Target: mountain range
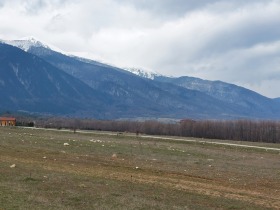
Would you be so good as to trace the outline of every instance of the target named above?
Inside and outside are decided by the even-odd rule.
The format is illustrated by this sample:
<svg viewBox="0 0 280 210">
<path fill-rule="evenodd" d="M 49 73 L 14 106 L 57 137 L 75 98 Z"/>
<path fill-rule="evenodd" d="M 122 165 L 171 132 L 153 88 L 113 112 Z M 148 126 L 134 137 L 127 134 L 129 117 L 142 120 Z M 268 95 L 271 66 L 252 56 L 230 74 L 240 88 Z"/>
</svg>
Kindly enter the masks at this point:
<svg viewBox="0 0 280 210">
<path fill-rule="evenodd" d="M 210 81 L 185 76 L 177 78 L 144 72 L 136 69 L 126 70 L 91 60 L 61 53 L 34 39 L 26 40 L 2 41 L 0 45 L 0 95 L 1 99 L 0 110 L 21 111 L 43 114 L 66 116 L 85 117 L 103 119 L 139 118 L 152 119 L 164 118 L 181 119 L 185 118 L 204 119 L 238 119 L 242 118 L 261 119 L 280 119 L 279 99 L 270 99 L 248 89 L 219 81 Z"/>
</svg>

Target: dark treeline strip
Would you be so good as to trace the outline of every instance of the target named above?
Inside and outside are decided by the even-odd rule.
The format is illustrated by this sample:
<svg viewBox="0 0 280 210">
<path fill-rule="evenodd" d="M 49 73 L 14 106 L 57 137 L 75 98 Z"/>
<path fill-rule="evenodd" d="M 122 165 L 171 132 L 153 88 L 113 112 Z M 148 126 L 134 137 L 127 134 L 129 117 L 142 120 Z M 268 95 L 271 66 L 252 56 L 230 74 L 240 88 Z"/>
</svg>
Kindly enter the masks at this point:
<svg viewBox="0 0 280 210">
<path fill-rule="evenodd" d="M 59 118 L 50 118 L 46 119 L 36 119 L 35 125 L 38 127 L 51 128 L 55 128 L 59 129 L 63 128 L 76 130 L 77 129 L 122 132 L 143 133 L 141 134 L 157 135 L 178 136 L 189 137 L 213 139 L 246 141 L 263 142 L 274 143 L 280 143 L 280 122 L 272 121 L 256 121 L 244 120 L 222 121 L 218 121 L 204 120 L 206 121 L 183 120 L 177 123 L 169 124 L 163 123 L 156 121 L 135 122 L 133 121 L 116 121 L 94 120 L 81 119 Z M 24 124 L 30 123 L 30 121 L 21 123 Z"/>
</svg>

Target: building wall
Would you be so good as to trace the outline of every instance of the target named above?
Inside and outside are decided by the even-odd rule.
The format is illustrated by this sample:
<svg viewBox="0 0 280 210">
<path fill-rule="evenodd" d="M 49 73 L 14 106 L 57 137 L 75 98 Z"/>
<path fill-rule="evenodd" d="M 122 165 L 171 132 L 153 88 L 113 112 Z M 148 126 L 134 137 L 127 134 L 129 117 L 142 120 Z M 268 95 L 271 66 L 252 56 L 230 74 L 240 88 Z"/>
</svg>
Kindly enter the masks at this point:
<svg viewBox="0 0 280 210">
<path fill-rule="evenodd" d="M 0 125 L 3 126 L 15 126 L 15 121 L 5 120 L 1 120 Z"/>
</svg>

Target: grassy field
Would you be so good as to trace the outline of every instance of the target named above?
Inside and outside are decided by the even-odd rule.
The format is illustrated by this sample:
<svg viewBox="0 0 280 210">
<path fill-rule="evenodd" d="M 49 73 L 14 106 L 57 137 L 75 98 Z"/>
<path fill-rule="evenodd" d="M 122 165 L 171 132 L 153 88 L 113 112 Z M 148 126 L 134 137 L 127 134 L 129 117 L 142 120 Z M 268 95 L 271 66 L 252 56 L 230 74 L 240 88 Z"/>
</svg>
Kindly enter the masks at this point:
<svg viewBox="0 0 280 210">
<path fill-rule="evenodd" d="M 43 130 L 19 128 L 8 128 L 0 127 L 0 210 L 21 209 L 118 209 L 234 209 L 280 209 L 280 152 L 249 148 L 239 148 L 230 146 L 178 141 L 143 138 L 125 134 L 77 133 L 54 130 Z M 265 146 L 279 148 L 279 145 L 265 144 Z M 263 144 L 253 143 L 258 146 Z"/>
</svg>

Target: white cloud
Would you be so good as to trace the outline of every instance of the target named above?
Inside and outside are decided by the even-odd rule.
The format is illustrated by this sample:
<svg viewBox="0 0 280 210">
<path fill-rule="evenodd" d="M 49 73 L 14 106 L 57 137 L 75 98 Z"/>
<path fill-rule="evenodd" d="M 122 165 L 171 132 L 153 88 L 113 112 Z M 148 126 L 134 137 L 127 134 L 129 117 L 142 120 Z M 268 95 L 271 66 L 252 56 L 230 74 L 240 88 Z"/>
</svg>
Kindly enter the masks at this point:
<svg viewBox="0 0 280 210">
<path fill-rule="evenodd" d="M 58 47 L 62 50 L 92 56 L 93 59 L 102 60 L 109 63 L 127 67 L 142 67 L 170 75 L 182 75 L 197 76 L 207 79 L 222 80 L 246 86 L 272 97 L 280 96 L 279 58 L 280 54 L 280 0 L 259 0 L 245 1 L 241 0 L 229 1 L 216 0 L 212 1 L 204 0 L 200 1 L 194 0 L 187 1 L 181 0 L 155 0 L 151 1 L 141 0 L 94 0 L 90 1 L 82 0 L 22 0 L 6 1 L 0 0 L 0 30 L 2 39 L 14 39 L 31 35 Z"/>
</svg>

